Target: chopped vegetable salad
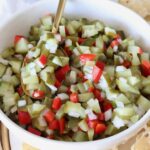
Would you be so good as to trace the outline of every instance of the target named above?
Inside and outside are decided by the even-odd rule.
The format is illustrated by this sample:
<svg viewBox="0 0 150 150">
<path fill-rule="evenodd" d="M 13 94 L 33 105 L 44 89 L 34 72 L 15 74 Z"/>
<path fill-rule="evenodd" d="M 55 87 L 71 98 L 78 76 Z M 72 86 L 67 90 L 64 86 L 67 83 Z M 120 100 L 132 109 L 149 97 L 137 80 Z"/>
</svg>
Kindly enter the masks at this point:
<svg viewBox="0 0 150 150">
<path fill-rule="evenodd" d="M 34 134 L 50 139 L 79 142 L 82 141 L 88 141 L 100 139 L 111 136 L 124 130 L 136 123 L 150 108 L 150 57 L 149 53 L 144 52 L 141 47 L 137 45 L 133 39 L 125 36 L 124 32 L 105 25 L 99 20 L 92 21 L 84 18 L 77 20 L 76 19 L 70 20 L 62 17 L 58 32 L 54 34 L 51 33 L 53 18 L 50 14 L 41 18 L 38 24 L 32 26 L 28 36 L 18 35 L 14 36 L 14 45 L 4 50 L 0 55 L 0 105 L 3 111 L 15 122 L 25 129 Z M 26 95 L 26 90 L 30 96 Z"/>
</svg>

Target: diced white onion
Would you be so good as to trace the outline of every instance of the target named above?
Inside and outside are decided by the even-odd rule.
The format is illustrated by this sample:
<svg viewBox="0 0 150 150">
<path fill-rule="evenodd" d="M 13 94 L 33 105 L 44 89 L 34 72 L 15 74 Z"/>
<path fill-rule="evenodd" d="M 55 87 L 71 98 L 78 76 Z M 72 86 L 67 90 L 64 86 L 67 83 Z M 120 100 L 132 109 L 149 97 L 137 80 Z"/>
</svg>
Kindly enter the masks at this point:
<svg viewBox="0 0 150 150">
<path fill-rule="evenodd" d="M 68 47 L 72 46 L 72 41 L 70 39 L 66 39 L 65 42 L 65 46 Z"/>
<path fill-rule="evenodd" d="M 17 107 L 15 106 L 13 107 L 12 107 L 10 111 L 11 113 L 15 113 L 17 111 Z"/>
<path fill-rule="evenodd" d="M 50 39 L 52 40 L 48 40 L 45 45 L 46 49 L 47 49 L 51 52 L 49 53 L 56 53 L 56 52 L 58 45 L 56 39 Z"/>
<path fill-rule="evenodd" d="M 112 110 L 110 109 L 104 112 L 105 121 L 107 121 L 111 119 L 112 117 Z"/>
<path fill-rule="evenodd" d="M 26 105 L 26 100 L 19 100 L 18 103 L 18 107 L 22 107 Z"/>
<path fill-rule="evenodd" d="M 89 120 L 93 120 L 97 119 L 97 116 L 93 113 L 92 109 L 89 109 L 89 108 L 85 110 L 85 112 L 88 116 Z"/>
<path fill-rule="evenodd" d="M 112 122 L 115 127 L 119 129 L 121 127 L 125 126 L 125 124 L 124 120 L 123 120 L 117 116 L 116 115 Z"/>
<path fill-rule="evenodd" d="M 62 100 L 66 100 L 70 98 L 69 97 L 66 93 L 61 93 L 56 96 L 58 97 Z"/>
<path fill-rule="evenodd" d="M 38 60 L 35 61 L 35 62 L 40 68 L 44 68 L 44 65 Z"/>
<path fill-rule="evenodd" d="M 120 101 L 117 101 L 116 103 L 117 107 L 122 108 L 124 108 L 124 103 Z"/>
<path fill-rule="evenodd" d="M 80 114 L 79 113 L 74 111 L 70 111 L 69 113 L 68 111 L 68 115 L 72 117 L 79 118 L 80 116 Z"/>
<path fill-rule="evenodd" d="M 118 46 L 116 44 L 113 48 L 113 51 L 116 52 L 118 51 Z"/>
<path fill-rule="evenodd" d="M 34 47 L 33 46 L 32 44 L 28 44 L 28 48 L 30 49 Z"/>
<path fill-rule="evenodd" d="M 46 84 L 51 90 L 52 92 L 56 92 L 57 90 L 57 88 L 53 85 Z"/>
<path fill-rule="evenodd" d="M 79 57 L 80 53 L 76 47 L 75 49 L 74 47 L 73 52 L 77 57 L 78 55 Z"/>
<path fill-rule="evenodd" d="M 123 66 L 117 66 L 116 68 L 116 72 L 122 72 L 128 70 Z"/>
<path fill-rule="evenodd" d="M 42 127 L 46 127 L 47 125 L 47 124 L 44 118 L 42 118 L 44 117 L 40 115 L 40 117 L 38 119 L 39 125 Z"/>
<path fill-rule="evenodd" d="M 46 131 L 46 132 L 48 135 L 52 135 L 54 132 L 54 131 L 47 128 Z"/>
<path fill-rule="evenodd" d="M 55 39 L 59 42 L 61 42 L 61 35 L 59 34 L 55 34 Z"/>
</svg>

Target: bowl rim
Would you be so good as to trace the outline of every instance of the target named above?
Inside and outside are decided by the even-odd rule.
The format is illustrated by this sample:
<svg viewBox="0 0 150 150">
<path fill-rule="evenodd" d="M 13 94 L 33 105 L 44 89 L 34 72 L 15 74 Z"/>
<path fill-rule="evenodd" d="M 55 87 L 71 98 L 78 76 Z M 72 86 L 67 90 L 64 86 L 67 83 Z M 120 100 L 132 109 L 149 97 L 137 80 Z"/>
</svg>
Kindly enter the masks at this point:
<svg viewBox="0 0 150 150">
<path fill-rule="evenodd" d="M 9 126 L 13 126 L 10 128 L 13 128 L 20 131 L 18 132 L 22 132 L 24 135 L 29 136 L 34 139 L 39 141 L 43 141 L 47 143 L 52 142 L 58 144 L 62 143 L 67 144 L 72 144 L 76 145 L 78 144 L 82 144 L 81 146 L 86 144 L 95 144 L 101 142 L 111 141 L 113 139 L 118 139 L 118 137 L 121 137 L 133 132 L 132 130 L 136 127 L 137 128 L 139 128 L 135 130 L 142 129 L 137 126 L 142 125 L 143 121 L 144 123 L 148 121 L 148 119 L 150 116 L 150 108 L 140 119 L 140 120 L 135 123 L 135 124 L 128 128 L 116 134 L 105 138 L 92 141 L 78 142 L 74 142 L 62 141 L 49 139 L 35 135 L 31 133 L 24 129 L 20 126 L 14 122 L 0 109 L 0 119 L 8 128 L 9 130 Z M 39 1 L 34 4 L 29 6 L 30 7 L 24 8 L 25 9 L 19 11 L 12 16 L 7 18 L 1 25 L 0 23 L 0 30 L 1 30 L 8 24 L 16 18 L 20 16 L 27 11 L 31 10 L 32 8 L 37 7 L 41 4 L 46 2 L 50 0 L 42 0 L 44 1 Z M 137 19 L 139 19 L 139 20 L 143 25 L 148 26 L 149 26 L 147 22 L 141 17 L 139 15 L 128 8 L 127 8 L 124 6 L 113 1 L 107 0 L 101 0 L 102 3 L 107 3 L 110 5 L 115 5 L 113 6 L 117 8 L 115 9 L 123 9 L 123 10 L 128 12 Z"/>
</svg>

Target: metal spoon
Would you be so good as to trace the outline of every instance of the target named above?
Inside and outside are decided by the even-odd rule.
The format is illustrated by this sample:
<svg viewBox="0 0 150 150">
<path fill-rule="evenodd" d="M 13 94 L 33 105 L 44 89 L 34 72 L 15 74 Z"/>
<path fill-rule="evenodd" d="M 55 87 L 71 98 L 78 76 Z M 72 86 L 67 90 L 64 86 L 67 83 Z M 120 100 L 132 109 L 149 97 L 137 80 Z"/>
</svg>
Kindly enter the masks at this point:
<svg viewBox="0 0 150 150">
<path fill-rule="evenodd" d="M 59 4 L 57 10 L 54 20 L 53 27 L 52 28 L 52 32 L 53 34 L 57 33 L 60 21 L 65 7 L 66 0 L 59 0 Z M 26 95 L 34 99 L 36 99 L 36 98 L 30 95 L 29 91 L 26 90 L 26 87 L 23 83 L 22 77 L 21 79 L 21 85 L 23 90 Z M 23 68 L 26 64 L 25 63 L 26 59 L 24 59 L 23 62 L 22 66 Z"/>
</svg>

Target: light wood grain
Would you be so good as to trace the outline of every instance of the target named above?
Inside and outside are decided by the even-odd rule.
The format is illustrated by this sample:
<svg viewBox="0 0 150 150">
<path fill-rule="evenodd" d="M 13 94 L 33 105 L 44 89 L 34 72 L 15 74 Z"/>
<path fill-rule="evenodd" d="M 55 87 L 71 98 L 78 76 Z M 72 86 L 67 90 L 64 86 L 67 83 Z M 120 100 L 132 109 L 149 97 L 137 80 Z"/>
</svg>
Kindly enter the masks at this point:
<svg viewBox="0 0 150 150">
<path fill-rule="evenodd" d="M 1 142 L 3 150 L 12 150 L 10 148 L 9 137 L 9 133 L 7 128 L 1 123 L 0 127 L 1 129 Z"/>
</svg>

